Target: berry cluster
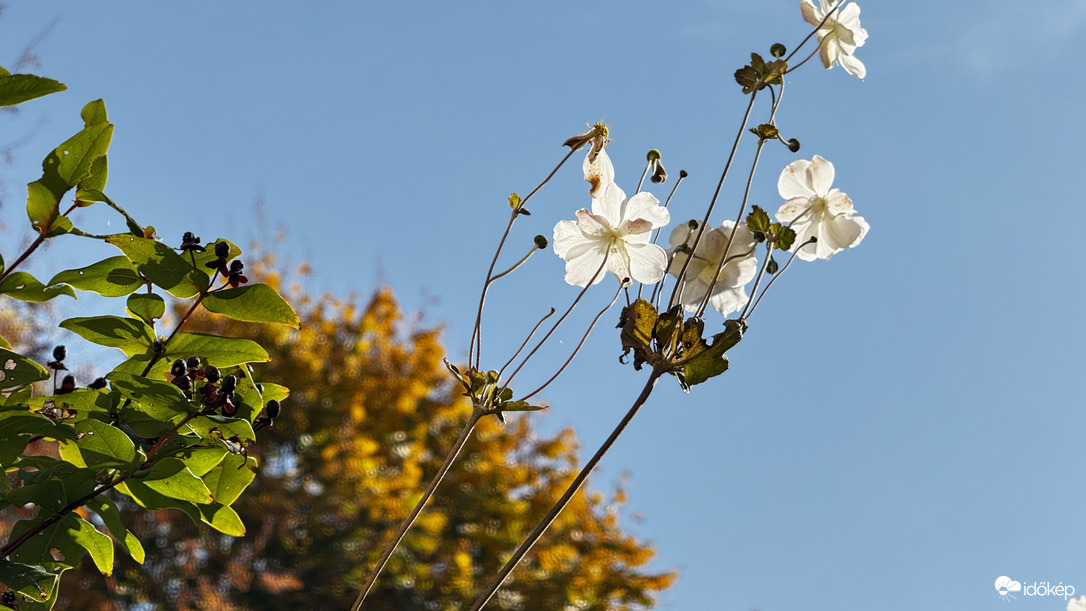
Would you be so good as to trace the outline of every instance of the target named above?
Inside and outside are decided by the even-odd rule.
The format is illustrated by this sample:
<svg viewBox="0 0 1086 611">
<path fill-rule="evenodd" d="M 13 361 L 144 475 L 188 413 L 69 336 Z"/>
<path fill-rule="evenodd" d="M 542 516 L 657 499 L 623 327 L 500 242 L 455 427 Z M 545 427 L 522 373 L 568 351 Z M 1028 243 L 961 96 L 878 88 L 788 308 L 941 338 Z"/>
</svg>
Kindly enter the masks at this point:
<svg viewBox="0 0 1086 611">
<path fill-rule="evenodd" d="M 233 375 L 222 376 L 217 367 L 211 365 L 201 368 L 201 358 L 194 356 L 186 360 L 178 359 L 171 366 L 172 383 L 183 391 L 186 397 L 191 400 L 196 398 L 194 391 L 198 386 L 199 400 L 205 407 L 205 412 L 210 413 L 220 409 L 226 416 L 231 416 L 238 410 L 234 392 L 237 385 L 237 377 Z"/>
</svg>

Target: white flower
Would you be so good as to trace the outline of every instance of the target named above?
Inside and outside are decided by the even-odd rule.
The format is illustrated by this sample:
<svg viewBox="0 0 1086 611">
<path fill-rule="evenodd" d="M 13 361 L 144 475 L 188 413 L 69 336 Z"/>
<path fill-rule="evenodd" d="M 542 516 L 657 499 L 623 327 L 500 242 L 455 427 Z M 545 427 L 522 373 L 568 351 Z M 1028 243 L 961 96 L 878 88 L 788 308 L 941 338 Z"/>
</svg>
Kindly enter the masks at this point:
<svg viewBox="0 0 1086 611">
<path fill-rule="evenodd" d="M 828 70 L 835 62 L 840 64 L 847 72 L 861 79 L 865 78 L 866 70 L 864 64 L 853 55 L 856 48 L 863 46 L 868 36 L 866 31 L 860 25 L 859 17 L 860 9 L 856 2 L 851 3 L 832 17 L 823 21 L 827 13 L 833 10 L 837 3 L 832 0 L 819 0 L 820 7 L 816 7 L 813 0 L 804 0 L 799 4 L 805 21 L 815 27 L 822 23 L 817 32 L 820 45 L 819 52 L 824 65 Z"/>
<path fill-rule="evenodd" d="M 777 219 L 783 223 L 790 223 L 797 236 L 793 245 L 793 250 L 806 242 L 812 236 L 817 239 L 816 244 L 803 247 L 796 255 L 803 260 L 828 259 L 837 252 L 859 245 L 870 227 L 863 217 L 855 216 L 851 199 L 837 189 L 830 189 L 834 176 L 834 167 L 830 162 L 815 154 L 812 160 L 798 160 L 788 165 L 781 174 L 778 183 L 778 189 L 781 196 L 787 200 L 777 211 Z"/>
<path fill-rule="evenodd" d="M 757 263 L 754 253 L 756 242 L 745 222 L 740 222 L 735 232 L 735 242 L 728 252 L 729 261 L 724 267 L 713 289 L 709 302 L 715 310 L 726 316 L 744 307 L 748 300 L 744 287 L 757 273 Z M 735 221 L 725 221 L 720 228 L 713 228 L 704 234 L 698 245 L 682 283 L 679 300 L 687 310 L 693 311 L 698 308 L 715 276 L 725 252 Z M 668 271 L 677 278 L 689 255 L 678 250 L 681 245 L 693 243 L 692 231 L 686 225 L 676 227 L 669 238 L 675 256 Z"/>
<path fill-rule="evenodd" d="M 566 261 L 565 282 L 577 286 L 599 283 L 605 274 L 595 274 L 606 258 L 606 269 L 622 280 L 627 278 L 647 284 L 657 282 L 663 277 L 667 264 L 667 256 L 662 248 L 650 243 L 652 230 L 666 225 L 670 219 L 669 213 L 651 193 L 641 192 L 627 200 L 624 192 L 615 184 L 613 167 L 605 151 L 601 150 L 591 161 L 591 152 L 584 162 L 585 179 L 591 184 L 591 212 L 583 208 L 576 212 L 577 221 L 560 221 L 554 228 L 553 250 Z"/>
<path fill-rule="evenodd" d="M 1070 600 L 1067 605 L 1066 611 L 1086 611 L 1086 595 L 1078 598 Z"/>
</svg>

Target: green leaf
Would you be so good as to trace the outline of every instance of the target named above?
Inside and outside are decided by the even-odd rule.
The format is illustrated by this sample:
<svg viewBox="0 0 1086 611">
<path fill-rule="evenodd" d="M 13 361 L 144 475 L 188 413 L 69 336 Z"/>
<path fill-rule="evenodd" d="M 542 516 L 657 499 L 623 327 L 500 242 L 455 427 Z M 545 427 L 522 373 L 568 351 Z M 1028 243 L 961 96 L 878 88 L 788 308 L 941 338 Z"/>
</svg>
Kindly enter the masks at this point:
<svg viewBox="0 0 1086 611">
<path fill-rule="evenodd" d="M 130 295 L 127 301 L 126 308 L 129 313 L 152 325 L 155 319 L 160 318 L 165 314 L 166 305 L 164 300 L 161 296 L 154 294 L 141 293 Z"/>
<path fill-rule="evenodd" d="M 11 106 L 68 89 L 65 85 L 55 80 L 30 74 L 2 74 L 0 78 L 0 106 Z"/>
<path fill-rule="evenodd" d="M 129 437 L 119 429 L 109 424 L 92 419 L 80 421 L 75 427 L 77 434 L 83 435 L 76 441 L 83 459 L 88 467 L 100 469 L 104 467 L 117 467 L 121 468 L 131 465 L 136 459 L 136 452 L 135 445 Z"/>
<path fill-rule="evenodd" d="M 205 274 L 193 267 L 187 260 L 167 246 L 157 241 L 128 234 L 119 234 L 107 237 L 106 241 L 120 249 L 136 266 L 139 273 L 158 286 L 179 298 L 190 298 L 207 289 L 208 285 L 208 278 Z"/>
<path fill-rule="evenodd" d="M 194 475 L 202 477 L 222 462 L 223 458 L 228 454 L 228 450 L 220 445 L 213 447 L 202 447 L 185 450 L 178 457 Z"/>
<path fill-rule="evenodd" d="M 100 516 L 109 531 L 125 548 L 136 562 L 143 564 L 145 553 L 140 542 L 123 524 L 120 512 L 114 503 L 105 496 L 99 495 L 89 501 L 86 506 Z"/>
<path fill-rule="evenodd" d="M 69 525 L 69 531 L 74 542 L 80 546 L 88 552 L 99 571 L 105 575 L 111 575 L 114 561 L 114 548 L 113 541 L 106 535 L 100 532 L 93 526 L 77 515 L 72 513 L 66 515 L 62 522 L 74 522 L 78 529 L 73 531 Z M 69 516 L 75 520 L 68 520 Z"/>
<path fill-rule="evenodd" d="M 17 563 L 4 558 L 0 558 L 0 581 L 18 594 L 29 598 L 35 601 L 48 601 L 52 600 L 61 575 L 47 572 L 41 566 Z"/>
<path fill-rule="evenodd" d="M 222 533 L 232 536 L 239 537 L 244 536 L 245 532 L 245 527 L 239 515 L 230 507 L 218 503 L 198 506 L 203 521 Z"/>
<path fill-rule="evenodd" d="M 196 409 L 185 396 L 179 388 L 167 382 L 154 380 L 135 375 L 119 373 L 113 371 L 107 377 L 111 383 L 112 387 L 137 406 L 139 411 L 153 418 L 162 422 L 170 421 L 177 416 L 190 413 Z"/>
<path fill-rule="evenodd" d="M 231 505 L 255 478 L 256 459 L 238 454 L 230 454 L 224 458 L 218 466 L 203 476 L 203 481 L 214 497 L 216 503 L 224 505 Z"/>
<path fill-rule="evenodd" d="M 0 283 L 0 294 L 6 294 L 18 300 L 36 303 L 48 301 L 60 295 L 75 297 L 75 292 L 71 286 L 64 284 L 45 286 L 30 274 L 26 272 L 19 271 L 11 274 Z"/>
<path fill-rule="evenodd" d="M 256 362 L 269 362 L 270 355 L 256 342 L 248 339 L 220 337 L 215 335 L 195 333 L 178 333 L 167 344 L 166 360 L 199 356 L 208 364 L 221 368 Z"/>
<path fill-rule="evenodd" d="M 39 534 L 32 537 L 14 551 L 9 557 L 13 560 L 41 566 L 47 570 L 52 571 L 59 569 L 64 570 L 73 568 L 86 553 L 86 549 L 74 537 L 82 532 L 81 519 L 75 514 L 69 513 L 55 523 L 47 527 Z M 35 526 L 40 520 L 21 520 L 13 526 L 10 539 L 15 539 Z M 55 559 L 52 553 L 54 549 L 59 551 L 63 558 Z"/>
<path fill-rule="evenodd" d="M 202 303 L 207 310 L 244 322 L 273 323 L 283 324 L 296 328 L 300 328 L 300 321 L 290 305 L 272 288 L 264 284 L 254 284 L 209 293 Z"/>
<path fill-rule="evenodd" d="M 91 389 L 78 389 L 70 393 L 53 396 L 42 396 L 29 398 L 25 403 L 31 410 L 49 415 L 51 413 L 58 417 L 62 417 L 66 423 L 73 425 L 89 417 L 94 413 L 103 414 L 108 414 L 115 405 L 114 400 L 110 393 Z"/>
<path fill-rule="evenodd" d="M 162 495 L 172 498 L 199 504 L 212 503 L 215 499 L 211 492 L 201 479 L 192 473 L 180 459 L 169 457 L 158 461 L 146 474 L 140 473 L 140 482 Z"/>
<path fill-rule="evenodd" d="M 86 267 L 60 272 L 51 279 L 49 284 L 66 283 L 80 290 L 91 291 L 107 297 L 117 297 L 127 295 L 134 292 L 143 286 L 143 280 L 138 274 L 135 266 L 124 256 L 114 256 L 98 262 Z"/>
<path fill-rule="evenodd" d="M 115 486 L 117 490 L 131 497 L 141 506 L 148 509 L 163 509 L 172 508 L 179 509 L 185 513 L 196 523 L 202 521 L 201 513 L 195 503 L 166 496 L 150 488 L 145 484 L 131 478 Z"/>
<path fill-rule="evenodd" d="M 767 212 L 759 206 L 753 206 L 752 212 L 748 214 L 746 221 L 748 228 L 753 232 L 765 232 L 769 230 L 770 224 L 770 218 Z"/>
<path fill-rule="evenodd" d="M 119 348 L 129 357 L 142 353 L 153 346 L 155 340 L 153 328 L 140 319 L 112 316 L 87 317 L 73 318 L 61 322 L 59 326 L 74 332 L 92 342 L 100 345 Z"/>
<path fill-rule="evenodd" d="M 76 197 L 81 207 L 85 207 L 99 201 L 107 201 L 102 192 L 106 185 L 108 174 L 108 159 L 105 154 L 95 160 L 92 164 L 90 172 L 88 176 L 82 180 L 78 186 Z"/>
<path fill-rule="evenodd" d="M 0 412 L 0 464 L 6 466 L 12 464 L 18 457 L 29 438 L 35 435 L 40 435 L 47 438 L 61 440 L 75 440 L 75 433 L 72 426 L 54 421 L 40 414 L 23 411 L 13 410 Z"/>
<path fill-rule="evenodd" d="M 191 420 L 188 425 L 199 437 L 215 439 L 226 439 L 243 445 L 247 445 L 255 440 L 255 434 L 249 421 L 245 419 L 214 415 L 200 415 Z"/>
<path fill-rule="evenodd" d="M 690 387 L 701 383 L 726 371 L 728 367 L 728 360 L 724 353 L 741 340 L 744 324 L 736 320 L 730 320 L 725 323 L 726 330 L 714 336 L 712 345 L 707 344 L 700 336 L 701 330 L 701 321 L 689 320 L 684 334 L 683 343 L 687 348 L 686 355 L 682 363 L 682 370 L 678 380 L 684 391 L 689 392 Z"/>
<path fill-rule="evenodd" d="M 126 374 L 137 376 L 143 376 L 148 364 L 151 362 L 153 351 L 149 348 L 146 352 L 134 356 L 122 362 L 113 369 L 113 373 Z M 146 373 L 146 377 L 157 380 L 165 379 L 170 369 L 171 363 L 163 357 L 156 360 L 151 369 Z"/>
<path fill-rule="evenodd" d="M 48 379 L 51 375 L 46 369 L 34 361 L 16 353 L 0 347 L 0 390 L 4 390 Z"/>
<path fill-rule="evenodd" d="M 27 211 L 32 224 L 42 235 L 54 235 L 71 230 L 71 221 L 60 215 L 59 204 L 66 192 L 73 188 L 90 175 L 95 161 L 107 153 L 114 127 L 105 119 L 104 105 L 98 100 L 87 105 L 83 112 L 85 128 L 63 143 L 47 156 L 42 164 L 43 170 L 42 178 L 28 185 L 28 198 Z"/>
</svg>

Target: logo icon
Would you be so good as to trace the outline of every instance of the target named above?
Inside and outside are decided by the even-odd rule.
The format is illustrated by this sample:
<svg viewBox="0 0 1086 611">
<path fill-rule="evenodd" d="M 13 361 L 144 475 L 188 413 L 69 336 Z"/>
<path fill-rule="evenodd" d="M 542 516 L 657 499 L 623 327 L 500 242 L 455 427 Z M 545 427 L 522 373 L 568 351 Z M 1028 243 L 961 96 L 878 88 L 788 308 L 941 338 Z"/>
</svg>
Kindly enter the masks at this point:
<svg viewBox="0 0 1086 611">
<path fill-rule="evenodd" d="M 1020 592 L 1022 588 L 1021 584 L 1017 581 L 1012 580 L 1006 576 L 1001 576 L 996 579 L 994 585 L 998 595 L 1003 600 L 1009 602 L 1009 599 L 1016 598 L 1011 592 Z"/>
</svg>

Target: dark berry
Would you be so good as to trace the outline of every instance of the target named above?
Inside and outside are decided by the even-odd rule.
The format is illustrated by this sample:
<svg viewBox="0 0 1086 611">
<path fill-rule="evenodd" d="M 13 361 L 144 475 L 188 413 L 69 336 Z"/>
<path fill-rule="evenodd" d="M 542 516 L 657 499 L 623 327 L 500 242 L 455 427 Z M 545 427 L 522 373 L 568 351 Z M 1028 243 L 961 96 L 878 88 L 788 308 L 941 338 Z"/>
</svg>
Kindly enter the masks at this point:
<svg viewBox="0 0 1086 611">
<path fill-rule="evenodd" d="M 220 258 L 225 258 L 229 256 L 230 252 L 230 246 L 228 242 L 222 241 L 218 241 L 215 246 L 215 255 Z"/>
<path fill-rule="evenodd" d="M 266 406 L 265 411 L 266 414 L 269 419 L 273 419 L 279 416 L 281 410 L 281 406 L 279 400 L 270 400 Z"/>
<path fill-rule="evenodd" d="M 210 365 L 205 368 L 205 378 L 208 382 L 213 383 L 217 382 L 220 378 L 220 371 L 215 367 Z"/>
<path fill-rule="evenodd" d="M 187 373 L 187 367 L 184 361 L 180 359 L 176 359 L 172 365 L 171 369 L 171 373 L 174 377 L 178 377 L 183 376 Z"/>
<path fill-rule="evenodd" d="M 186 362 L 188 369 L 197 369 L 201 366 L 201 361 L 199 357 L 195 356 L 188 358 Z"/>
<path fill-rule="evenodd" d="M 53 350 L 53 356 L 54 360 L 58 361 L 62 361 L 66 359 L 67 353 L 66 346 L 62 345 L 57 345 Z"/>
<path fill-rule="evenodd" d="M 88 388 L 95 390 L 105 389 L 107 385 L 107 381 L 104 377 L 100 377 L 95 379 L 92 383 L 88 385 Z"/>
<path fill-rule="evenodd" d="M 221 390 L 225 393 L 229 393 L 233 391 L 236 387 L 237 383 L 237 379 L 235 375 L 228 375 L 223 377 L 221 383 Z"/>
</svg>

